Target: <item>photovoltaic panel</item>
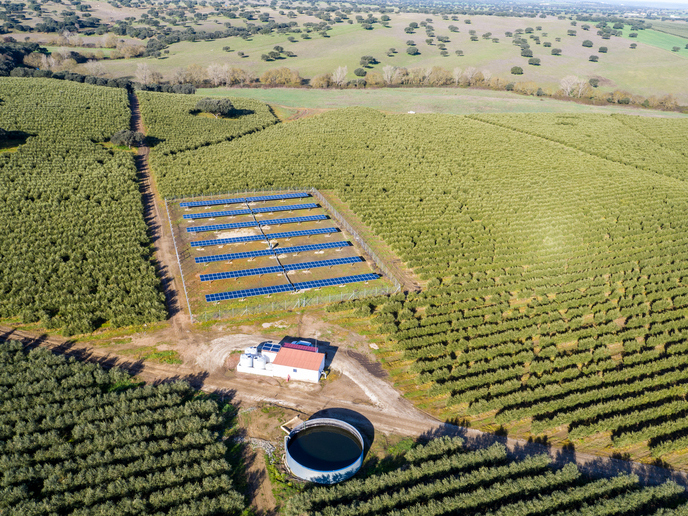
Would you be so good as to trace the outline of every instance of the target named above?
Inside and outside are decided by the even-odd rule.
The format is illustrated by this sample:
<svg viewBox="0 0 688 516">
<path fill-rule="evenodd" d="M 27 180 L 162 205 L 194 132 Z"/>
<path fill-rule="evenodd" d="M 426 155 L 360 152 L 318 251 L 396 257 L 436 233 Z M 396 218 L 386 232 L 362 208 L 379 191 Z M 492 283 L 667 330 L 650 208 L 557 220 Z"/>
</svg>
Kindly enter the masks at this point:
<svg viewBox="0 0 688 516">
<path fill-rule="evenodd" d="M 255 208 L 251 210 L 255 213 L 265 213 L 286 211 L 308 209 L 318 208 L 320 206 L 315 203 L 310 203 L 306 204 L 302 204 L 288 205 L 273 207 L 269 207 Z"/>
<path fill-rule="evenodd" d="M 264 267 L 260 268 L 247 269 L 225 272 L 206 274 L 201 274 L 200 279 L 202 282 L 236 278 L 254 276 L 273 273 L 283 273 L 284 271 L 281 266 L 277 265 L 277 266 Z"/>
<path fill-rule="evenodd" d="M 317 280 L 297 283 L 293 283 L 294 288 L 297 290 L 322 287 L 333 286 L 344 284 L 374 280 L 379 278 L 378 274 L 370 273 L 369 274 L 355 275 L 321 280 Z"/>
<path fill-rule="evenodd" d="M 247 222 L 223 224 L 203 226 L 192 226 L 187 228 L 187 232 L 192 232 L 190 233 L 223 230 L 250 227 L 276 225 L 307 222 L 327 220 L 329 218 L 324 215 L 314 215 L 312 216 L 297 217 L 277 219 L 262 220 L 257 223 L 253 221 Z"/>
<path fill-rule="evenodd" d="M 251 211 L 247 209 L 245 210 L 232 210 L 226 211 L 208 212 L 189 214 L 184 214 L 183 218 L 188 220 L 193 219 L 210 218 L 227 216 L 250 215 Z"/>
<path fill-rule="evenodd" d="M 285 292 L 290 292 L 293 290 L 291 284 L 285 284 L 270 287 L 266 287 L 233 291 L 214 294 L 209 294 L 205 296 L 207 302 L 213 302 L 234 299 L 242 299 L 246 297 L 250 297 Z"/>
<path fill-rule="evenodd" d="M 258 227 L 259 223 L 252 221 L 246 221 L 248 222 L 233 223 L 202 226 L 195 226 L 187 227 L 187 232 L 192 233 L 202 232 L 223 230 L 244 228 L 251 227 Z"/>
<path fill-rule="evenodd" d="M 266 240 L 262 235 L 252 235 L 249 236 L 199 241 L 192 242 L 190 243 L 191 247 L 202 247 L 214 245 L 223 245 L 227 244 L 259 241 Z M 337 228 L 321 228 L 317 229 L 267 234 L 267 239 L 274 239 L 289 238 L 303 236 L 309 236 L 321 234 L 328 234 L 335 233 L 339 231 Z"/>
<path fill-rule="evenodd" d="M 292 271 L 357 263 L 363 260 L 359 257 L 346 257 L 341 258 L 285 265 L 283 266 L 273 266 L 225 272 L 206 274 L 201 274 L 200 278 L 201 282 L 228 279 L 274 273 L 283 273 L 285 270 Z"/>
<path fill-rule="evenodd" d="M 243 299 L 243 298 L 269 294 L 292 291 L 292 285 L 279 285 L 277 286 L 233 291 L 206 295 L 206 302 L 213 302 L 234 299 Z M 293 283 L 295 290 L 332 286 L 357 282 L 370 281 L 380 278 L 377 274 L 367 274 L 357 275 L 335 278 L 297 283 Z"/>
<path fill-rule="evenodd" d="M 274 200 L 291 199 L 311 197 L 309 193 L 301 192 L 297 192 L 299 193 L 283 194 L 271 195 L 261 196 L 247 197 L 246 200 L 248 202 L 269 201 Z"/>
<path fill-rule="evenodd" d="M 283 266 L 285 270 L 290 271 L 301 270 L 341 265 L 357 263 L 362 261 L 361 257 L 356 256 L 354 257 L 348 257 L 325 260 L 291 264 L 286 264 Z"/>
<path fill-rule="evenodd" d="M 259 223 L 262 227 L 263 226 L 286 224 L 307 222 L 316 221 L 328 220 L 328 217 L 325 215 L 314 215 L 310 216 L 296 217 L 276 219 L 260 220 Z"/>
<path fill-rule="evenodd" d="M 267 249 L 263 250 L 207 256 L 199 257 L 195 257 L 195 264 L 206 263 L 221 261 L 231 261 L 237 259 L 245 259 L 266 256 L 270 256 L 274 253 L 281 254 L 315 251 L 327 249 L 347 247 L 352 245 L 347 241 L 340 241 L 338 242 L 329 242 L 321 244 L 316 244 L 300 246 L 296 246 L 281 248 L 275 248 L 275 250 Z"/>
<path fill-rule="evenodd" d="M 281 345 L 274 343 L 268 342 L 262 344 L 258 346 L 259 350 L 263 352 L 268 352 L 277 353 L 281 349 Z"/>
<path fill-rule="evenodd" d="M 180 203 L 180 207 L 188 207 L 211 206 L 240 203 L 262 201 L 273 200 L 290 199 L 310 197 L 310 194 L 302 192 L 296 193 L 280 194 L 261 196 L 226 199 L 205 200 L 184 202 Z"/>
</svg>

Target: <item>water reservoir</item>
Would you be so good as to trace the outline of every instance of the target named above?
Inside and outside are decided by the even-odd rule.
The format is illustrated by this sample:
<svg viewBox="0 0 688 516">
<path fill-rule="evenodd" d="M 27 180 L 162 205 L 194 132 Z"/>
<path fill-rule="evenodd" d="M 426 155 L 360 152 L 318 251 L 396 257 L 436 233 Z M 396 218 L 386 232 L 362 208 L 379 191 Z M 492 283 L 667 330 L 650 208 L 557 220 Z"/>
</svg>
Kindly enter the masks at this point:
<svg viewBox="0 0 688 516">
<path fill-rule="evenodd" d="M 260 370 L 265 370 L 266 368 L 267 360 L 265 356 L 259 355 L 254 358 L 254 367 Z"/>
<path fill-rule="evenodd" d="M 354 475 L 361 467 L 364 456 L 364 441 L 359 431 L 348 423 L 335 419 L 321 418 L 308 421 L 296 427 L 285 439 L 285 447 L 288 467 L 294 475 L 302 479 L 323 484 L 333 484 L 347 479 Z"/>
</svg>

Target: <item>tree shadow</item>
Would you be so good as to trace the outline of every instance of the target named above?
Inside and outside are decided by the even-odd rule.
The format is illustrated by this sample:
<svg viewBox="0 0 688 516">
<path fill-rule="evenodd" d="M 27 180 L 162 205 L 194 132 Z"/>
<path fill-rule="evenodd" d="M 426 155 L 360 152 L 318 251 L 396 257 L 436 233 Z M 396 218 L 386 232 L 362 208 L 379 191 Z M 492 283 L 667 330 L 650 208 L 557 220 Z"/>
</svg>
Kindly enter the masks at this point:
<svg viewBox="0 0 688 516">
<path fill-rule="evenodd" d="M 17 147 L 21 145 L 25 144 L 29 137 L 36 136 L 36 134 L 29 133 L 21 131 L 7 131 L 0 138 L 0 151 L 5 149 L 9 149 Z"/>
</svg>

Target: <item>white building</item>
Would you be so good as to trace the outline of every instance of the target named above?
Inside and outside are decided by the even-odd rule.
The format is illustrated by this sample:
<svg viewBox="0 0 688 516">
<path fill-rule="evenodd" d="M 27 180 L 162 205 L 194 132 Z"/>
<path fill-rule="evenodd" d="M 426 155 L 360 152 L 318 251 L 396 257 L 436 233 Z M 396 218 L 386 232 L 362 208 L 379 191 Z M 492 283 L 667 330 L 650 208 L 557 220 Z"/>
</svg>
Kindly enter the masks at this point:
<svg viewBox="0 0 688 516">
<path fill-rule="evenodd" d="M 295 380 L 318 383 L 325 366 L 325 354 L 314 351 L 306 351 L 299 349 L 283 348 L 277 354 L 276 358 L 272 363 L 272 368 L 273 376 L 284 378 L 288 380 Z"/>
<path fill-rule="evenodd" d="M 310 345 L 292 344 L 288 343 L 283 346 L 276 344 L 266 343 L 256 347 L 247 348 L 240 358 L 239 363 L 236 368 L 237 372 L 266 376 L 283 378 L 288 381 L 293 380 L 318 383 L 325 367 L 325 354 L 319 353 L 317 347 Z"/>
</svg>

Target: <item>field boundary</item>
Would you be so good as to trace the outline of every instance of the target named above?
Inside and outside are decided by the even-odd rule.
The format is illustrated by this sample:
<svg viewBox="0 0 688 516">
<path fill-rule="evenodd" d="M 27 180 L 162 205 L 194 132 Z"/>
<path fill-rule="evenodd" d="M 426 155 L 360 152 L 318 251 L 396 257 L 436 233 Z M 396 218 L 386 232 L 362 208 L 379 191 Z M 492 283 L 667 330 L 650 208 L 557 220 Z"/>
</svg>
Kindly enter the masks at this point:
<svg viewBox="0 0 688 516">
<path fill-rule="evenodd" d="M 181 276 L 182 285 L 187 303 L 191 322 L 206 322 L 214 320 L 266 313 L 291 310 L 336 302 L 394 294 L 402 290 L 403 282 L 393 273 L 391 268 L 379 257 L 339 211 L 314 187 L 307 188 L 282 187 L 277 189 L 260 189 L 229 192 L 218 194 L 171 197 L 164 199 L 165 206 L 175 249 L 175 253 Z M 288 300 L 236 308 L 201 313 L 197 317 L 193 314 L 186 286 L 177 242 L 172 221 L 167 203 L 182 199 L 189 200 L 209 199 L 234 196 L 246 196 L 250 194 L 261 194 L 291 191 L 307 192 L 317 199 L 339 225 L 350 234 L 353 239 L 375 264 L 383 275 L 393 283 L 394 287 L 384 287 L 368 288 L 338 295 L 326 295 L 311 297 L 302 296 L 294 300 Z"/>
</svg>

